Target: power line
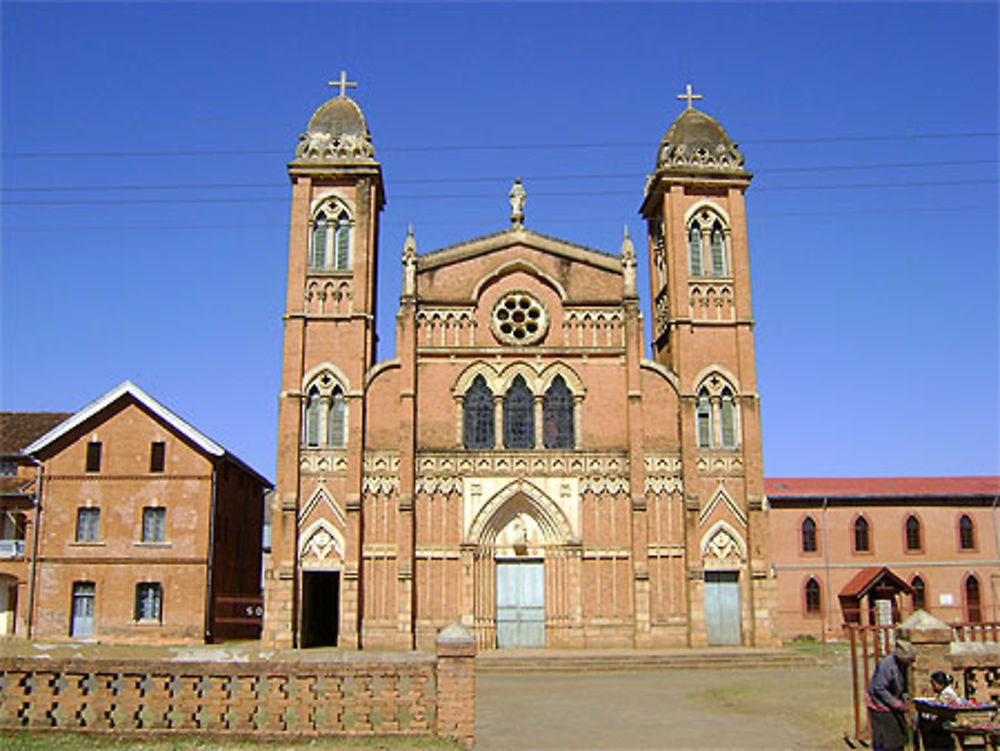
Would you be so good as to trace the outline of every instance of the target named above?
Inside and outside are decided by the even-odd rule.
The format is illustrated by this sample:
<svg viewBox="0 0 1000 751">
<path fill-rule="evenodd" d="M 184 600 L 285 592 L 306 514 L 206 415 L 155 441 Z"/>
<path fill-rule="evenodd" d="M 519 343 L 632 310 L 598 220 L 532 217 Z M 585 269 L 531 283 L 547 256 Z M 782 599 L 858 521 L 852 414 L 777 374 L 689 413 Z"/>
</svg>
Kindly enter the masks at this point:
<svg viewBox="0 0 1000 751">
<path fill-rule="evenodd" d="M 57 158 L 155 157 L 197 156 L 288 155 L 289 149 L 212 149 L 140 150 L 124 151 L 22 151 L 0 154 L 1 158 L 18 159 Z M 380 147 L 380 151 L 395 153 L 446 152 L 553 149 L 636 148 L 652 149 L 651 142 L 614 142 L 494 144 Z M 924 133 L 885 135 L 783 137 L 742 139 L 740 143 L 778 144 L 783 143 L 833 143 L 902 141 L 971 138 L 995 138 L 999 135 L 997 131 L 984 132 L 936 133 Z"/>
<path fill-rule="evenodd" d="M 135 205 L 268 203 L 287 202 L 287 196 L 268 197 L 267 196 L 245 197 L 207 198 L 202 197 L 178 198 L 58 199 L 59 206 L 78 205 Z M 815 184 L 776 186 L 759 186 L 754 189 L 755 193 L 766 191 L 799 191 L 857 189 L 889 189 L 918 187 L 987 184 L 1000 183 L 1000 177 L 991 178 L 873 183 Z M 497 200 L 497 194 L 491 193 L 443 193 L 401 194 L 393 197 L 397 200 L 477 200 L 482 199 Z M 539 197 L 574 197 L 624 195 L 639 195 L 636 190 L 599 190 L 595 191 L 534 191 L 532 195 Z M 52 200 L 36 199 L 0 200 L 0 205 L 11 206 L 53 206 Z"/>
<path fill-rule="evenodd" d="M 266 182 L 262 183 L 159 183 L 125 184 L 0 187 L 0 192 L 81 192 L 123 190 L 135 191 L 144 190 L 194 190 L 282 188 L 287 187 L 285 182 Z M 831 165 L 766 167 L 753 170 L 755 175 L 800 172 L 864 171 L 868 170 L 981 165 L 999 163 L 999 159 L 970 159 L 966 160 L 922 161 L 842 165 Z M 389 184 L 449 184 L 502 182 L 510 180 L 508 176 L 495 176 L 407 178 L 392 179 Z M 630 171 L 629 173 L 592 173 L 537 175 L 522 177 L 522 181 L 542 181 L 624 179 L 638 180 L 642 176 Z"/>
<path fill-rule="evenodd" d="M 3 232 L 117 231 L 186 230 L 225 230 L 254 229 L 285 230 L 288 226 L 269 223 L 227 223 L 223 224 L 100 225 L 58 225 L 46 226 L 38 225 L 4 226 Z M 754 212 L 754 218 L 835 216 L 895 213 L 954 213 L 974 211 L 996 211 L 996 205 L 961 205 L 957 206 L 906 207 L 830 210 L 795 212 Z M 622 216 L 596 217 L 583 217 L 547 218 L 547 223 L 572 222 L 576 224 L 591 224 L 622 221 Z M 479 219 L 466 217 L 465 221 L 445 220 L 422 220 L 419 226 L 456 226 L 463 224 L 493 221 L 489 219 Z M 399 220 L 382 222 L 383 226 L 406 227 L 410 222 Z"/>
</svg>

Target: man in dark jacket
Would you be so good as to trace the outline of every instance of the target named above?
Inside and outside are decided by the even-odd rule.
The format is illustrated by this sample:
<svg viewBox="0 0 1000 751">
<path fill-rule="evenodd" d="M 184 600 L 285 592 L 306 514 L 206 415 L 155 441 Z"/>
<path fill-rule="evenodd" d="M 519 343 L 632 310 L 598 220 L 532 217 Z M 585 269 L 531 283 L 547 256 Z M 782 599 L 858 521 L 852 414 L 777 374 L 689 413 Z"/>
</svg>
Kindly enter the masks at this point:
<svg viewBox="0 0 1000 751">
<path fill-rule="evenodd" d="M 907 723 L 906 716 L 909 700 L 907 673 L 916 656 L 916 651 L 912 644 L 903 640 L 897 640 L 894 651 L 879 661 L 872 675 L 866 699 L 869 712 L 873 751 L 903 751 L 907 741 Z"/>
</svg>

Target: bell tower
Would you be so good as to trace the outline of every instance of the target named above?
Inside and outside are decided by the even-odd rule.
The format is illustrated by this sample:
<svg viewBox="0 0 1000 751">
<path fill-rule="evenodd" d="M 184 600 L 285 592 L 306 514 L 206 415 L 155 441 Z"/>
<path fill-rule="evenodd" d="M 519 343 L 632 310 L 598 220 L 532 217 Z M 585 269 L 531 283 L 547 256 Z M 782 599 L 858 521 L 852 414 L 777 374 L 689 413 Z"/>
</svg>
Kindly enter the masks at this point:
<svg viewBox="0 0 1000 751">
<path fill-rule="evenodd" d="M 648 225 L 649 269 L 654 359 L 678 377 L 681 400 L 679 428 L 684 493 L 685 549 L 690 610 L 689 644 L 774 644 L 776 616 L 764 496 L 759 403 L 756 380 L 745 198 L 752 176 L 744 167 L 744 158 L 718 122 L 693 106 L 700 97 L 688 86 L 681 98 L 687 106 L 663 136 L 640 210 Z"/>
<path fill-rule="evenodd" d="M 279 406 L 277 481 L 272 503 L 272 552 L 265 573 L 265 619 L 262 643 L 278 647 L 331 646 L 360 647 L 359 624 L 361 610 L 361 502 L 365 437 L 364 379 L 375 361 L 375 328 L 379 214 L 385 202 L 380 164 L 375 159 L 371 135 L 359 105 L 345 94 L 354 84 L 343 71 L 339 80 L 331 83 L 339 93 L 314 112 L 287 168 L 292 188 L 286 305 L 283 320 L 283 360 Z"/>
</svg>

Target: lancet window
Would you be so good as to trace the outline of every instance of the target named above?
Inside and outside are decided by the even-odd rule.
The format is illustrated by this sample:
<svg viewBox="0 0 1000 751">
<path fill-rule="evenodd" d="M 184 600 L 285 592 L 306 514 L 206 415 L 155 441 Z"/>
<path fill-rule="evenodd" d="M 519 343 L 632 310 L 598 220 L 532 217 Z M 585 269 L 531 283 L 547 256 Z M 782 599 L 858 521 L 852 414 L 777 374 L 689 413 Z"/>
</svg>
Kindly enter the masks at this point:
<svg viewBox="0 0 1000 751">
<path fill-rule="evenodd" d="M 821 592 L 819 582 L 814 578 L 810 576 L 805 585 L 805 600 L 806 612 L 812 614 L 817 614 L 821 612 Z"/>
<path fill-rule="evenodd" d="M 811 517 L 807 517 L 801 524 L 801 546 L 802 552 L 817 552 L 817 547 L 816 523 Z"/>
<path fill-rule="evenodd" d="M 573 396 L 561 375 L 557 375 L 545 395 L 543 407 L 543 436 L 545 448 L 574 448 L 574 403 Z"/>
<path fill-rule="evenodd" d="M 859 517 L 854 521 L 853 530 L 854 543 L 853 547 L 855 552 L 870 552 L 870 530 L 868 521 L 863 517 Z"/>
<path fill-rule="evenodd" d="M 494 428 L 494 407 L 493 394 L 482 375 L 477 375 L 465 395 L 463 414 L 463 441 L 466 449 L 492 449 L 495 443 Z"/>
<path fill-rule="evenodd" d="M 347 209 L 338 202 L 330 201 L 320 206 L 313 216 L 309 255 L 309 265 L 311 269 L 328 270 L 348 270 L 350 266 L 350 255 L 351 233 L 353 222 Z"/>
<path fill-rule="evenodd" d="M 688 225 L 689 270 L 692 277 L 708 276 L 721 277 L 729 276 L 728 241 L 728 229 L 719 216 L 706 207 L 697 212 Z"/>
<path fill-rule="evenodd" d="M 503 416 L 504 446 L 508 448 L 519 449 L 531 449 L 535 447 L 534 397 L 526 384 L 523 376 L 517 375 L 504 397 Z"/>
<path fill-rule="evenodd" d="M 698 390 L 695 405 L 697 441 L 698 447 L 704 449 L 716 448 L 733 449 L 739 445 L 739 411 L 737 399 L 733 388 L 716 374 L 705 381 Z"/>
<path fill-rule="evenodd" d="M 347 401 L 343 387 L 328 373 L 324 373 L 312 381 L 306 390 L 303 411 L 303 444 L 308 447 L 342 448 L 346 446 L 347 438 Z"/>
</svg>

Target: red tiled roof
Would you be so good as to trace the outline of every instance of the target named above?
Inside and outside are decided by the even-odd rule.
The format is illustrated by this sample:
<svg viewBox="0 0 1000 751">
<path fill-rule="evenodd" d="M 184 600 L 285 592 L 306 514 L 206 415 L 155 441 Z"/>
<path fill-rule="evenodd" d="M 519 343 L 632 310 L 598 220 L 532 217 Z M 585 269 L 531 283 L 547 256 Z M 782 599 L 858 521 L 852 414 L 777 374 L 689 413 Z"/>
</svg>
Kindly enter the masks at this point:
<svg viewBox="0 0 1000 751">
<path fill-rule="evenodd" d="M 73 413 L 39 412 L 0 412 L 0 453 L 7 454 L 13 454 L 17 453 L 60 423 L 70 417 Z"/>
<path fill-rule="evenodd" d="M 868 567 L 860 570 L 843 588 L 838 594 L 839 598 L 852 597 L 862 597 L 874 586 L 879 582 L 885 579 L 898 590 L 908 594 L 912 591 L 910 586 L 887 567 Z"/>
<path fill-rule="evenodd" d="M 828 497 L 834 498 L 851 497 L 985 496 L 1000 496 L 1000 476 L 982 476 L 978 477 L 906 477 L 884 478 L 765 478 L 765 493 L 770 498 Z"/>
</svg>

